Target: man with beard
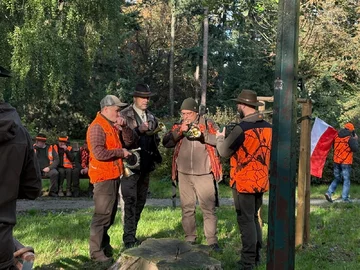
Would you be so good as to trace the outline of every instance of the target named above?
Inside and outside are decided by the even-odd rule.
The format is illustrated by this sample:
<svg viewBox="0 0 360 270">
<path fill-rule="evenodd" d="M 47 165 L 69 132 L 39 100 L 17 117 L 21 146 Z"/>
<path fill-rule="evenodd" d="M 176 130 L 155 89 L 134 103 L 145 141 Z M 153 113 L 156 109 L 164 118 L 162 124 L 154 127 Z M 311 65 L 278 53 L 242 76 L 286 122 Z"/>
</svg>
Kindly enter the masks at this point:
<svg viewBox="0 0 360 270">
<path fill-rule="evenodd" d="M 237 220 L 241 235 L 242 244 L 241 257 L 240 261 L 238 262 L 240 269 L 250 270 L 260 263 L 260 251 L 262 247 L 262 233 L 258 217 L 258 213 L 263 201 L 263 193 L 269 190 L 269 176 L 270 154 L 272 139 L 272 126 L 264 118 L 263 114 L 259 113 L 256 108 L 264 104 L 257 101 L 257 95 L 254 91 L 248 90 L 242 90 L 237 99 L 233 99 L 237 104 L 237 111 L 244 116 L 238 125 L 237 124 L 225 139 L 225 127 L 222 132 L 217 132 L 217 147 L 219 154 L 223 157 L 230 157 L 230 186 L 233 190 L 234 203 L 237 215 Z"/>
</svg>

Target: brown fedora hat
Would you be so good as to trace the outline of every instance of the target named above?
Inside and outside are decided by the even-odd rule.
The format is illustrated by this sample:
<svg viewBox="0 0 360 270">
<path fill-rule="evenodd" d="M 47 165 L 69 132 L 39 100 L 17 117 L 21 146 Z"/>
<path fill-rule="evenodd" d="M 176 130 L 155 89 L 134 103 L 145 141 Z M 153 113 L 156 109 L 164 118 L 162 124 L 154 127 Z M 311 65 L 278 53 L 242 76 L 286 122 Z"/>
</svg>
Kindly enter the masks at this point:
<svg viewBox="0 0 360 270">
<path fill-rule="evenodd" d="M 132 96 L 137 97 L 150 97 L 155 95 L 155 93 L 151 93 L 149 86 L 146 84 L 137 84 L 135 88 L 135 91 L 131 93 Z"/>
<path fill-rule="evenodd" d="M 265 105 L 263 103 L 258 101 L 256 92 L 255 92 L 251 90 L 243 89 L 245 90 L 242 90 L 238 97 L 235 99 L 230 99 L 235 101 L 238 103 L 244 104 L 252 106 L 261 106 Z"/>
</svg>

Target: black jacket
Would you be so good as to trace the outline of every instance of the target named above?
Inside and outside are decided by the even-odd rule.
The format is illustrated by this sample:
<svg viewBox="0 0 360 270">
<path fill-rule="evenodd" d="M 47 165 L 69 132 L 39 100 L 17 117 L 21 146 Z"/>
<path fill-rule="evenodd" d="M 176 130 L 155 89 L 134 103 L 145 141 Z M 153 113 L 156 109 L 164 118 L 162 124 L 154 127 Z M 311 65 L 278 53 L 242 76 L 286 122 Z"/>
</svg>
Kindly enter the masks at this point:
<svg viewBox="0 0 360 270">
<path fill-rule="evenodd" d="M 30 136 L 26 129 L 22 126 L 20 118 L 15 109 L 10 105 L 6 103 L 0 103 L 0 190 L 0 223 L 12 225 L 16 224 L 16 198 L 34 199 L 39 196 L 42 188 L 41 181 L 41 176 L 39 167 L 35 157 Z"/>
</svg>

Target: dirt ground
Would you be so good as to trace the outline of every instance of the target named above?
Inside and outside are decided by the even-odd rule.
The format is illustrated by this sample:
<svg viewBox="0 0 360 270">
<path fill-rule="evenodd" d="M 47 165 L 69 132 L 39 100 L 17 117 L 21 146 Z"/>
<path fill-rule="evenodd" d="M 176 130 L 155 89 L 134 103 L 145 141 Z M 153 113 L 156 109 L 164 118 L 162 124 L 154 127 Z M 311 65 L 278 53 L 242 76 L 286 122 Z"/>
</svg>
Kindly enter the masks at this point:
<svg viewBox="0 0 360 270">
<path fill-rule="evenodd" d="M 94 204 L 92 199 L 88 197 L 69 198 L 65 197 L 59 198 L 45 196 L 37 199 L 33 201 L 31 200 L 17 200 L 17 211 L 20 212 L 31 210 L 62 210 L 81 209 L 92 208 Z M 146 205 L 153 206 L 172 207 L 172 199 L 158 199 L 148 198 Z M 224 198 L 220 200 L 220 205 L 232 205 L 234 200 L 230 199 Z M 180 201 L 177 199 L 176 205 L 178 206 L 180 205 Z"/>
</svg>

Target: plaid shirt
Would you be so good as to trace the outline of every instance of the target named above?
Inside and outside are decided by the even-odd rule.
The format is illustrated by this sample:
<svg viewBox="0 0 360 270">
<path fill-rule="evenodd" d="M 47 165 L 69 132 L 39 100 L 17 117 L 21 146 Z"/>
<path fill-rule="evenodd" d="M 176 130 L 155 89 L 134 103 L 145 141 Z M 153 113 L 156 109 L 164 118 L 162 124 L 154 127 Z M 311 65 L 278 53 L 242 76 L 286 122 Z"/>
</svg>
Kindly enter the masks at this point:
<svg viewBox="0 0 360 270">
<path fill-rule="evenodd" d="M 81 159 L 81 166 L 84 170 L 84 168 L 88 168 L 89 162 L 89 153 L 88 149 L 82 148 L 84 147 L 80 147 Z"/>
</svg>

